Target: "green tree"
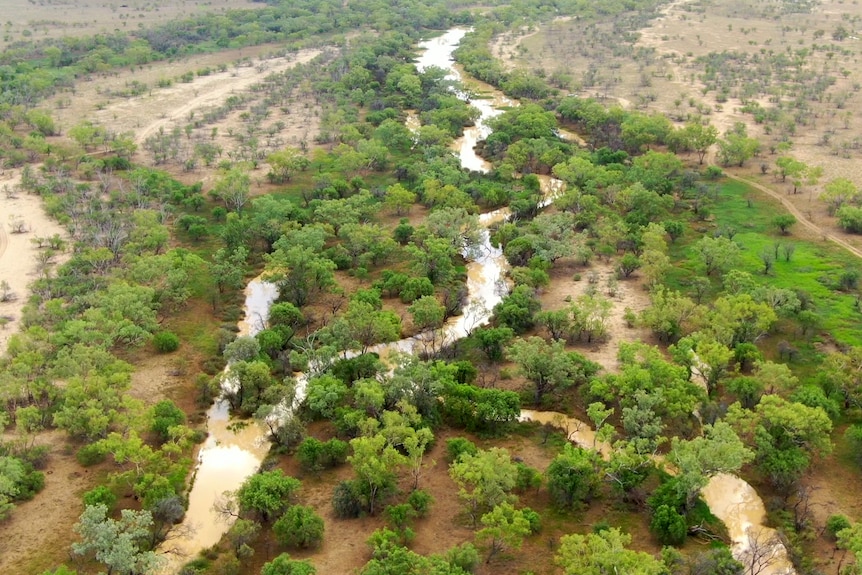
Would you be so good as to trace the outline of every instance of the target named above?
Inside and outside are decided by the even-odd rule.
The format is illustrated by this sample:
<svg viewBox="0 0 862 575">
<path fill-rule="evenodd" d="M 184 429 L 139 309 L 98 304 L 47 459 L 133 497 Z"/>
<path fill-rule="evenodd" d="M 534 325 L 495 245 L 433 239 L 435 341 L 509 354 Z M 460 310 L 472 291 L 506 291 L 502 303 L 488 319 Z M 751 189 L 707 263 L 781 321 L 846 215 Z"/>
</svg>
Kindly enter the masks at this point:
<svg viewBox="0 0 862 575">
<path fill-rule="evenodd" d="M 249 198 L 251 179 L 247 172 L 238 168 L 232 168 L 217 181 L 212 191 L 212 195 L 224 202 L 225 207 L 241 213 L 242 209 Z"/>
<path fill-rule="evenodd" d="M 713 425 L 704 425 L 704 435 L 690 440 L 681 440 L 677 437 L 673 437 L 668 459 L 679 471 L 676 484 L 681 492 L 679 495 L 685 500 L 687 509 L 691 508 L 699 492 L 706 484 L 711 476 L 721 473 L 734 473 L 754 458 L 754 453 L 748 449 L 730 425 L 720 420 Z"/>
<path fill-rule="evenodd" d="M 562 537 L 560 545 L 555 556 L 555 563 L 562 568 L 566 575 L 607 575 L 613 573 L 624 573 L 628 575 L 662 575 L 667 572 L 664 564 L 647 553 L 632 551 L 625 548 L 631 541 L 631 536 L 621 533 L 616 527 L 585 535 L 573 534 Z"/>
<path fill-rule="evenodd" d="M 70 378 L 65 386 L 62 404 L 54 414 L 53 419 L 55 425 L 66 430 L 72 435 L 93 440 L 106 437 L 112 426 L 119 421 L 126 409 L 134 406 L 135 402 L 124 395 L 130 386 L 129 376 L 124 373 L 117 373 L 109 377 L 94 375 L 85 378 L 76 376 Z"/>
<path fill-rule="evenodd" d="M 412 315 L 414 325 L 419 331 L 423 331 L 431 329 L 436 329 L 442 326 L 445 318 L 445 307 L 433 296 L 423 296 L 418 299 L 408 308 L 408 312 Z"/>
<path fill-rule="evenodd" d="M 294 492 L 300 488 L 301 482 L 293 477 L 285 476 L 280 469 L 263 472 L 253 475 L 246 480 L 237 492 L 237 498 L 241 511 L 256 513 L 264 522 L 268 522 L 281 513 L 291 504 L 291 498 Z"/>
<path fill-rule="evenodd" d="M 725 272 L 732 268 L 737 266 L 740 255 L 740 246 L 725 236 L 718 237 L 704 237 L 693 245 L 694 249 L 704 264 L 706 269 L 706 275 L 712 275 L 717 272 Z"/>
<path fill-rule="evenodd" d="M 707 315 L 703 331 L 717 341 L 722 343 L 730 348 L 734 348 L 741 343 L 753 343 L 768 333 L 778 319 L 774 310 L 769 304 L 757 302 L 748 294 L 722 296 L 714 301 L 712 309 Z"/>
<path fill-rule="evenodd" d="M 830 436 L 832 429 L 832 423 L 827 413 L 820 407 L 811 407 L 798 403 L 788 401 L 776 395 L 764 395 L 753 412 L 744 410 L 737 404 L 732 405 L 726 418 L 755 449 L 755 464 L 774 486 L 781 490 L 787 490 L 797 482 L 809 465 L 812 458 L 828 454 L 832 447 Z"/>
<path fill-rule="evenodd" d="M 238 290 L 242 288 L 245 274 L 245 268 L 249 253 L 247 248 L 243 246 L 239 246 L 229 252 L 226 248 L 221 248 L 213 253 L 210 266 L 210 274 L 214 282 L 219 293 L 223 293 L 227 290 Z"/>
<path fill-rule="evenodd" d="M 786 395 L 796 390 L 799 385 L 799 381 L 786 364 L 775 363 L 770 361 L 765 361 L 757 360 L 754 365 L 754 371 L 753 375 L 759 382 L 767 394 L 778 394 Z"/>
<path fill-rule="evenodd" d="M 704 378 L 708 393 L 713 393 L 720 382 L 728 372 L 731 359 L 734 357 L 734 352 L 725 345 L 710 338 L 701 338 L 696 344 L 696 358 L 695 363 Z"/>
<path fill-rule="evenodd" d="M 24 481 L 26 477 L 26 470 L 24 465 L 19 459 L 8 456 L 2 456 L 0 459 L 0 520 L 6 519 L 14 508 L 13 501 L 19 497 L 21 493 L 21 485 Z"/>
<path fill-rule="evenodd" d="M 830 215 L 834 215 L 841 207 L 848 203 L 857 203 L 859 196 L 859 192 L 855 184 L 850 180 L 846 178 L 837 178 L 827 183 L 824 187 L 824 192 L 820 194 L 819 199 L 827 204 L 828 210 Z"/>
<path fill-rule="evenodd" d="M 325 338 L 337 349 L 359 349 L 362 354 L 366 353 L 369 347 L 375 344 L 395 341 L 400 337 L 401 331 L 400 317 L 393 312 L 386 310 L 376 310 L 370 303 L 354 300 L 349 303 L 346 311 L 330 323 L 325 330 Z"/>
<path fill-rule="evenodd" d="M 234 523 L 228 531 L 226 537 L 237 557 L 242 557 L 254 551 L 249 544 L 254 542 L 257 538 L 261 529 L 261 525 L 255 521 L 239 518 Z"/>
<path fill-rule="evenodd" d="M 533 383 L 533 396 L 535 405 L 539 406 L 545 396 L 571 386 L 581 384 L 598 371 L 598 366 L 575 352 L 566 352 L 563 341 L 555 340 L 550 344 L 541 338 L 533 336 L 527 339 L 517 339 L 507 349 L 508 358 L 517 364 L 522 374 Z"/>
<path fill-rule="evenodd" d="M 425 427 L 418 429 L 410 428 L 406 436 L 402 440 L 401 445 L 406 454 L 406 459 L 408 467 L 413 478 L 412 490 L 418 490 L 419 481 L 424 467 L 424 457 L 429 446 L 433 442 L 434 438 L 433 432 L 429 429 Z M 433 466 L 435 462 L 431 461 L 428 465 Z"/>
<path fill-rule="evenodd" d="M 625 118 L 620 126 L 622 140 L 628 151 L 634 154 L 641 153 L 644 149 L 649 150 L 650 146 L 656 143 L 663 143 L 672 129 L 670 122 L 664 114 L 655 114 L 629 113 Z"/>
<path fill-rule="evenodd" d="M 320 254 L 321 247 L 296 245 L 291 241 L 293 237 L 284 236 L 275 243 L 275 251 L 267 256 L 268 280 L 277 284 L 282 297 L 298 307 L 302 307 L 311 301 L 317 294 L 327 291 L 336 285 L 333 272 L 336 268 L 335 263 Z"/>
<path fill-rule="evenodd" d="M 489 327 L 476 330 L 474 334 L 479 346 L 486 356 L 491 361 L 499 361 L 503 359 L 504 353 L 504 346 L 514 337 L 514 331 L 508 327 L 499 327 L 495 328 Z"/>
<path fill-rule="evenodd" d="M 497 555 L 509 549 L 519 550 L 524 539 L 531 532 L 530 523 L 523 510 L 517 510 L 511 504 L 503 502 L 481 517 L 481 523 L 485 527 L 476 533 L 476 539 L 480 546 L 487 548 L 486 564 L 491 562 Z"/>
<path fill-rule="evenodd" d="M 185 413 L 181 410 L 168 398 L 157 403 L 151 408 L 152 420 L 150 428 L 152 431 L 158 434 L 162 441 L 169 440 L 169 428 L 184 424 L 186 420 Z"/>
<path fill-rule="evenodd" d="M 743 166 L 745 162 L 755 156 L 760 151 L 760 144 L 758 140 L 748 137 L 745 123 L 738 122 L 725 134 L 725 138 L 718 141 L 718 145 L 719 149 L 718 156 L 721 163 L 726 166 L 731 165 Z"/>
<path fill-rule="evenodd" d="M 541 304 L 530 287 L 521 285 L 517 286 L 494 307 L 493 316 L 498 326 L 510 328 L 514 333 L 521 333 L 534 326 L 534 314 L 540 310 Z"/>
<path fill-rule="evenodd" d="M 453 258 L 457 256 L 457 251 L 450 241 L 442 238 L 435 238 L 431 237 L 423 241 L 421 246 L 412 242 L 404 248 L 411 259 L 414 272 L 419 275 L 426 277 L 435 285 L 445 284 L 453 278 L 454 272 Z"/>
<path fill-rule="evenodd" d="M 314 418 L 332 419 L 335 415 L 336 411 L 342 404 L 349 391 L 347 385 L 339 379 L 327 374 L 311 378 L 308 380 L 305 404 Z"/>
<path fill-rule="evenodd" d="M 273 524 L 273 531 L 279 544 L 288 548 L 307 548 L 319 546 L 323 538 L 324 530 L 324 520 L 316 514 L 313 508 L 300 505 L 293 505 Z"/>
<path fill-rule="evenodd" d="M 782 235 L 786 235 L 788 231 L 797 221 L 793 215 L 789 214 L 781 214 L 773 218 L 773 223 L 780 231 Z"/>
<path fill-rule="evenodd" d="M 684 141 L 687 147 L 695 151 L 698 155 L 699 164 L 702 165 L 705 157 L 710 147 L 716 143 L 718 139 L 718 131 L 716 127 L 710 124 L 705 124 L 701 121 L 692 121 L 687 123 L 682 130 Z"/>
<path fill-rule="evenodd" d="M 852 553 L 856 562 L 851 568 L 853 570 L 847 572 L 854 573 L 859 569 L 859 564 L 862 559 L 862 523 L 856 522 L 849 527 L 837 532 L 837 546 Z"/>
<path fill-rule="evenodd" d="M 272 153 L 265 159 L 271 168 L 267 176 L 272 182 L 277 183 L 289 182 L 298 171 L 303 171 L 308 168 L 310 162 L 300 149 L 293 147 L 289 147 Z"/>
<path fill-rule="evenodd" d="M 389 210 L 400 216 L 409 213 L 411 206 L 415 203 L 417 198 L 416 194 L 406 189 L 400 184 L 396 183 L 387 188 L 384 198 L 384 206 Z"/>
<path fill-rule="evenodd" d="M 283 552 L 272 561 L 264 564 L 259 575 L 316 575 L 316 569 L 306 560 L 295 560 L 291 559 L 289 554 Z"/>
<path fill-rule="evenodd" d="M 670 238 L 673 244 L 678 238 L 682 236 L 685 230 L 685 227 L 683 223 L 677 220 L 667 220 L 662 224 L 666 232 Z"/>
<path fill-rule="evenodd" d="M 394 447 L 388 443 L 385 436 L 378 434 L 377 435 L 354 438 L 350 443 L 354 453 L 347 458 L 353 467 L 366 509 L 373 515 L 378 501 L 382 500 L 395 488 L 398 468 L 405 463 L 405 457 Z"/>
<path fill-rule="evenodd" d="M 657 335 L 660 341 L 667 342 L 675 341 L 690 331 L 688 325 L 699 313 L 699 306 L 692 300 L 679 292 L 667 289 L 662 286 L 658 286 L 651 292 L 652 306 L 641 312 L 640 321 Z"/>
<path fill-rule="evenodd" d="M 449 474 L 459 487 L 459 496 L 467 503 L 468 510 L 475 523 L 482 513 L 513 498 L 509 494 L 516 484 L 517 476 L 517 467 L 506 450 L 501 448 L 492 448 L 488 450 L 480 450 L 477 454 L 463 453 L 450 467 Z"/>
<path fill-rule="evenodd" d="M 598 454 L 566 443 L 561 453 L 554 458 L 545 472 L 548 490 L 551 497 L 558 506 L 565 509 L 575 509 L 588 502 L 598 495 L 601 483 L 600 478 L 597 472 L 600 466 L 600 459 Z"/>
<path fill-rule="evenodd" d="M 100 504 L 86 507 L 73 529 L 81 538 L 81 542 L 72 543 L 72 554 L 82 556 L 91 556 L 97 561 L 107 566 L 108 572 L 122 574 L 151 573 L 157 571 L 163 560 L 153 551 L 147 550 L 146 546 L 150 536 L 149 530 L 153 523 L 152 515 L 147 511 L 122 510 L 119 520 L 108 517 L 106 506 Z"/>
</svg>

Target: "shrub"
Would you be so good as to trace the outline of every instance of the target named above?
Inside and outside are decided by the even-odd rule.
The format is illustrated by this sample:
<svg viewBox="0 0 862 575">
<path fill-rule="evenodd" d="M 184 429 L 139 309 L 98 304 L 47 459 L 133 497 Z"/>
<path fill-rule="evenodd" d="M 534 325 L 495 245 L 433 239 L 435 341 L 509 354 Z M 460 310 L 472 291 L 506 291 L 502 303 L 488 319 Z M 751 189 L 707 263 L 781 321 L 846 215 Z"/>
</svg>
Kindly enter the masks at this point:
<svg viewBox="0 0 862 575">
<path fill-rule="evenodd" d="M 845 432 L 845 438 L 847 441 L 854 459 L 858 465 L 862 466 L 862 425 L 851 425 Z"/>
<path fill-rule="evenodd" d="M 724 174 L 721 168 L 717 166 L 711 165 L 706 168 L 704 174 L 706 178 L 711 180 L 715 180 L 719 178 Z"/>
<path fill-rule="evenodd" d="M 323 468 L 320 462 L 323 442 L 313 437 L 306 437 L 300 444 L 297 449 L 296 455 L 302 469 L 309 472 L 317 472 Z"/>
<path fill-rule="evenodd" d="M 862 233 L 862 208 L 850 206 L 844 206 L 837 210 L 836 214 L 838 218 L 839 224 L 842 227 L 847 231 L 853 233 Z"/>
<path fill-rule="evenodd" d="M 107 487 L 103 485 L 100 485 L 91 490 L 84 493 L 82 497 L 85 506 L 90 506 L 102 504 L 106 506 L 109 512 L 113 510 L 117 500 L 116 495 Z"/>
<path fill-rule="evenodd" d="M 854 290 L 858 287 L 860 276 L 860 272 L 855 269 L 846 269 L 840 274 L 838 282 L 838 289 L 845 291 L 850 291 Z"/>
<path fill-rule="evenodd" d="M 273 532 L 280 545 L 290 548 L 308 548 L 318 546 L 322 540 L 324 532 L 324 522 L 311 507 L 299 505 L 293 505 L 273 524 Z"/>
<path fill-rule="evenodd" d="M 163 441 L 169 440 L 169 428 L 184 424 L 186 420 L 185 413 L 175 405 L 173 401 L 165 399 L 154 405 L 152 409 L 152 422 L 150 427 L 151 431 L 158 434 Z"/>
<path fill-rule="evenodd" d="M 355 518 L 361 515 L 363 508 L 362 498 L 357 487 L 353 481 L 342 481 L 335 487 L 333 495 L 333 509 L 336 516 L 340 518 Z"/>
<path fill-rule="evenodd" d="M 401 245 L 406 245 L 411 239 L 415 231 L 414 227 L 408 223 L 402 221 L 393 231 L 393 238 Z"/>
<path fill-rule="evenodd" d="M 542 483 L 542 475 L 540 471 L 523 463 L 516 463 L 517 471 L 515 490 L 522 492 L 532 489 L 538 490 Z"/>
<path fill-rule="evenodd" d="M 82 466 L 87 467 L 103 462 L 106 458 L 106 453 L 103 447 L 98 443 L 94 443 L 82 447 L 76 454 L 76 459 Z"/>
<path fill-rule="evenodd" d="M 447 440 L 446 448 L 447 450 L 447 459 L 451 462 L 457 461 L 463 454 L 476 455 L 478 452 L 476 445 L 467 439 L 462 437 L 458 437 Z"/>
<path fill-rule="evenodd" d="M 402 504 L 385 506 L 384 515 L 386 516 L 390 526 L 397 530 L 401 530 L 409 526 L 417 515 L 415 510 L 409 503 L 404 503 Z"/>
<path fill-rule="evenodd" d="M 168 353 L 176 351 L 179 347 L 180 343 L 179 337 L 174 333 L 167 331 L 162 331 L 155 334 L 153 339 L 153 343 L 157 351 L 161 353 Z"/>
<path fill-rule="evenodd" d="M 422 518 L 427 515 L 434 500 L 432 496 L 427 491 L 420 489 L 413 491 L 408 497 L 407 502 L 413 509 L 418 517 Z"/>
<path fill-rule="evenodd" d="M 349 444 L 343 441 L 333 438 L 326 442 L 322 442 L 312 437 L 307 437 L 300 444 L 297 451 L 297 458 L 305 471 L 315 472 L 345 463 L 349 449 Z"/>
<path fill-rule="evenodd" d="M 836 540 L 838 532 L 851 527 L 851 522 L 845 515 L 831 515 L 826 522 L 826 531 L 832 540 Z"/>
<path fill-rule="evenodd" d="M 467 542 L 450 549 L 446 552 L 446 559 L 448 563 L 454 567 L 458 567 L 468 574 L 474 572 L 480 561 L 480 557 L 477 549 L 471 543 Z"/>
<path fill-rule="evenodd" d="M 420 278 L 410 278 L 406 280 L 400 292 L 400 298 L 403 303 L 408 304 L 413 302 L 423 296 L 430 296 L 434 294 L 434 287 L 431 281 L 425 276 Z"/>
<path fill-rule="evenodd" d="M 650 530 L 663 545 L 681 545 L 684 541 L 687 535 L 687 525 L 685 517 L 672 508 L 667 505 L 661 505 L 654 510 L 650 525 Z"/>
<path fill-rule="evenodd" d="M 322 455 L 322 463 L 327 468 L 335 467 L 346 462 L 349 450 L 349 443 L 335 438 L 332 438 L 323 444 Z"/>
<path fill-rule="evenodd" d="M 261 569 L 260 575 L 315 575 L 316 569 L 306 560 L 292 560 L 288 553 L 282 553 L 271 562 L 265 563 Z"/>
<path fill-rule="evenodd" d="M 542 526 L 541 521 L 541 516 L 535 511 L 530 508 L 526 507 L 521 510 L 524 517 L 528 520 L 530 527 L 530 533 L 535 534 L 541 531 Z"/>
</svg>

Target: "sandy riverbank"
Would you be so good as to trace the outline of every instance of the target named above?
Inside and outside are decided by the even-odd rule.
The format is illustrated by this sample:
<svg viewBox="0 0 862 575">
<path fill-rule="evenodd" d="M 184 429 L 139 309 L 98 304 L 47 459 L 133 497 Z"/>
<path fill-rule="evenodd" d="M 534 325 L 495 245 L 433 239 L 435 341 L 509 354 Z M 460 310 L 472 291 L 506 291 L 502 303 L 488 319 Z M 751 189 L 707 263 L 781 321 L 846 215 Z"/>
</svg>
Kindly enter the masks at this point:
<svg viewBox="0 0 862 575">
<path fill-rule="evenodd" d="M 20 180 L 20 172 L 7 170 L 0 178 L 0 282 L 6 281 L 14 298 L 10 301 L 0 302 L 0 317 L 5 325 L 0 326 L 0 355 L 4 354 L 10 337 L 19 330 L 21 313 L 29 295 L 28 285 L 38 277 L 38 264 L 37 255 L 40 249 L 32 240 L 37 237 L 50 237 L 57 233 L 65 238 L 66 234 L 62 227 L 46 214 L 39 196 L 18 192 L 9 197 L 6 190 L 15 190 Z M 53 258 L 55 262 L 59 261 L 60 257 Z M 27 230 L 22 232 L 17 229 Z"/>
</svg>

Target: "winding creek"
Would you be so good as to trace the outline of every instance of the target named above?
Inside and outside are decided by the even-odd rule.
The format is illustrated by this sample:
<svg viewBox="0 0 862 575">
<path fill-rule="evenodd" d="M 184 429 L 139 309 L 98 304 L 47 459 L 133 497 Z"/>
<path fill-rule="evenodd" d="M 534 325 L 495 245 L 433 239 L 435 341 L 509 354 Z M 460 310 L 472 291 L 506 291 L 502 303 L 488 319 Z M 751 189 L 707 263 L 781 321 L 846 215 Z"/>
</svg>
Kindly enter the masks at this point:
<svg viewBox="0 0 862 575">
<path fill-rule="evenodd" d="M 223 492 L 235 490 L 258 469 L 269 447 L 262 430 L 254 423 L 243 426 L 231 425 L 226 400 L 218 400 L 207 413 L 208 438 L 200 450 L 186 517 L 163 547 L 168 561 L 161 573 L 172 575 L 202 550 L 217 543 L 231 525 L 213 507 Z M 746 571 L 768 575 L 787 575 L 794 572 L 775 531 L 763 525 L 766 513 L 762 500 L 748 483 L 734 475 L 713 476 L 701 495 L 712 511 L 726 524 L 731 538 L 733 555 L 747 565 Z M 465 337 L 474 329 L 488 322 L 493 308 L 508 290 L 505 279 L 508 265 L 500 249 L 490 245 L 488 226 L 511 215 L 507 207 L 479 216 L 483 227 L 479 249 L 470 253 L 467 268 L 468 295 L 463 314 L 450 319 L 441 331 L 376 346 L 370 350 L 384 355 L 395 350 L 414 353 Z M 454 145 L 464 168 L 487 173 L 490 165 L 474 151 L 475 143 L 491 134 L 487 121 L 503 112 L 502 107 L 519 105 L 493 88 L 470 79 L 471 94 L 458 93 L 482 112 L 480 118 Z M 464 77 L 451 56 L 468 30 L 453 29 L 440 36 L 418 44 L 422 51 L 415 66 L 421 71 L 432 65 L 446 70 L 448 79 L 462 81 Z M 596 450 L 608 458 L 612 447 L 597 440 L 594 432 L 588 424 L 560 413 L 523 410 L 519 419 L 549 424 L 564 430 L 569 440 L 583 447 Z M 264 328 L 270 306 L 277 297 L 276 287 L 257 277 L 246 287 L 245 318 L 239 325 L 241 335 L 253 335 Z M 559 181 L 544 176 L 542 182 L 546 206 L 560 188 Z M 755 568 L 751 570 L 752 541 L 762 556 Z M 296 403 L 304 397 L 303 378 L 299 378 Z M 415 130 L 420 124 L 413 114 L 408 120 L 408 127 Z M 482 98 L 471 97 L 478 91 Z"/>
</svg>

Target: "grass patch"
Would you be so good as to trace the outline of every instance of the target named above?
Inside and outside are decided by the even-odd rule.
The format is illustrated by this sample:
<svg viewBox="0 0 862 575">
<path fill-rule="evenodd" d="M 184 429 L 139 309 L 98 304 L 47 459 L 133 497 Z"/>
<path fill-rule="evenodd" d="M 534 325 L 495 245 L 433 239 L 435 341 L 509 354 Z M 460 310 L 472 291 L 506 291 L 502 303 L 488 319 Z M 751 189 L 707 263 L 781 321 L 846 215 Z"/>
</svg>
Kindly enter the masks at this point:
<svg viewBox="0 0 862 575">
<path fill-rule="evenodd" d="M 856 290 L 840 291 L 838 287 L 841 276 L 848 270 L 859 270 L 859 260 L 835 244 L 801 239 L 791 234 L 782 236 L 772 222 L 775 216 L 786 212 L 780 204 L 741 182 L 723 180 L 713 211 L 713 221 L 706 223 L 697 223 L 692 226 L 708 234 L 723 230 L 734 230 L 733 238 L 742 249 L 739 269 L 750 272 L 757 283 L 807 293 L 814 302 L 814 309 L 821 320 L 821 332 L 827 333 L 838 343 L 848 345 L 862 345 L 862 334 L 857 327 L 862 320 Z M 703 275 L 703 266 L 691 246 L 693 241 L 679 241 L 669 250 L 676 267 L 668 275 L 667 282 L 670 287 L 688 292 L 691 279 Z M 765 252 L 774 254 L 777 246 L 778 254 L 768 275 L 764 274 L 764 265 L 760 255 Z M 711 277 L 712 293 L 707 293 L 705 300 L 722 290 L 721 277 Z M 792 244 L 795 250 L 786 262 L 781 246 Z M 787 339 L 799 338 L 798 334 L 784 333 Z"/>
</svg>

